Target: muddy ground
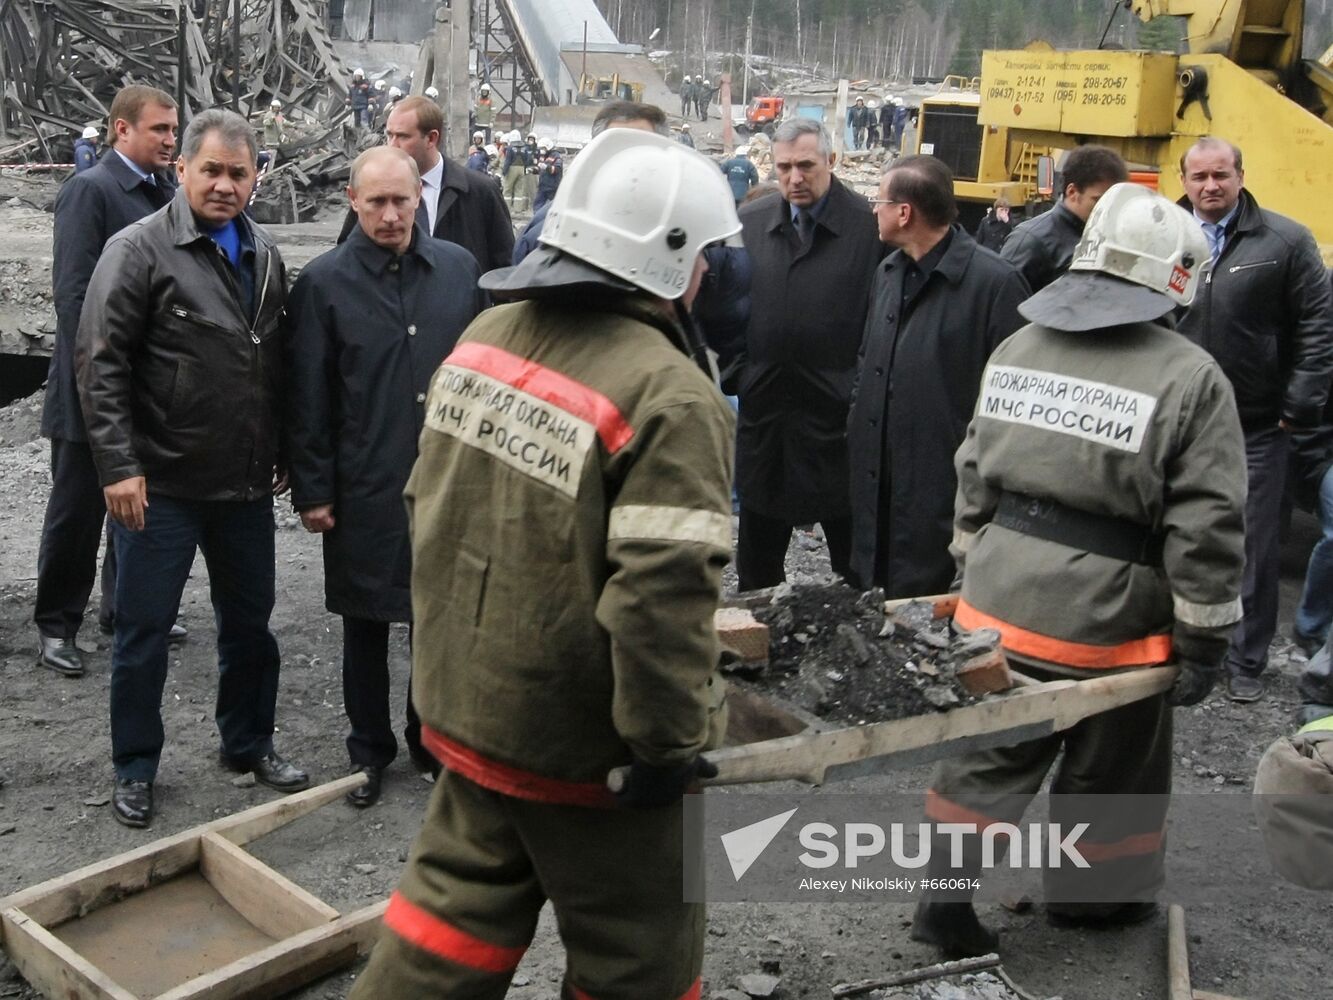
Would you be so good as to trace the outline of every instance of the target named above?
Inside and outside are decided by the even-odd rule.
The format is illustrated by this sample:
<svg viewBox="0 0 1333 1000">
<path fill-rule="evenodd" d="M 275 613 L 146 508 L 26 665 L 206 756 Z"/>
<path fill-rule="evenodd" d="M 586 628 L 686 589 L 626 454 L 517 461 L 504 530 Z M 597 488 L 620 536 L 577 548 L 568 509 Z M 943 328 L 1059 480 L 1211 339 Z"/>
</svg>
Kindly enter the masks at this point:
<svg viewBox="0 0 1333 1000">
<path fill-rule="evenodd" d="M 91 668 L 83 679 L 69 680 L 34 667 L 35 634 L 30 622 L 38 535 L 48 487 L 46 443 L 36 436 L 37 396 L 0 411 L 0 774 L 0 896 L 149 841 L 269 799 L 275 794 L 261 787 L 237 787 L 216 762 L 217 736 L 211 719 L 214 690 L 214 631 L 202 563 L 197 563 L 181 608 L 191 639 L 174 653 L 163 706 L 169 736 L 158 782 L 159 813 L 151 831 L 130 831 L 109 815 L 108 648 L 91 620 L 80 635 Z M 1291 729 L 1296 663 L 1285 640 L 1275 645 L 1269 697 L 1256 705 L 1237 707 L 1216 693 L 1201 706 L 1176 712 L 1177 799 L 1229 804 L 1226 823 L 1206 826 L 1182 820 L 1170 839 L 1168 868 L 1183 890 L 1221 888 L 1188 914 L 1195 987 L 1254 1000 L 1325 997 L 1329 899 L 1284 885 L 1270 870 L 1248 810 L 1249 788 L 1259 756 L 1272 740 Z M 915 900 L 905 897 L 874 904 L 729 904 L 710 907 L 704 997 L 737 987 L 743 976 L 777 970 L 780 997 L 825 997 L 834 983 L 884 975 L 937 961 L 933 950 L 906 937 Z M 323 781 L 346 772 L 339 672 L 340 624 L 323 610 L 319 544 L 283 509 L 278 532 L 278 604 L 272 624 L 284 654 L 277 746 Z M 386 896 L 393 888 L 431 787 L 401 759 L 388 772 L 383 802 L 363 813 L 337 803 L 254 845 L 256 855 L 343 911 Z M 1005 969 L 1031 996 L 1086 1000 L 1165 999 L 1165 917 L 1119 932 L 1056 931 L 1044 921 L 1039 884 L 1028 887 L 1037 905 L 1018 914 L 983 896 L 981 917 L 1000 928 Z M 36 213 L 0 203 L 0 281 L 12 281 L 4 262 L 23 259 L 38 271 L 49 266 L 49 237 Z M 548 912 L 509 995 L 534 1000 L 556 997 L 564 959 Z M 807 793 L 921 793 L 930 770 L 921 766 Z M 1284 556 L 1284 630 L 1315 529 L 1309 518 L 1297 516 Z M 788 570 L 795 579 L 818 579 L 828 568 L 818 535 L 800 533 L 792 546 Z M 328 236 L 318 225 L 284 235 L 293 258 L 314 255 Z M 296 995 L 307 998 L 344 998 L 357 969 L 328 977 Z M 36 995 L 0 962 L 0 997 L 28 1000 Z M 407 666 L 405 631 L 394 631 L 395 702 L 399 698 Z M 710 795 L 755 794 L 767 790 L 752 786 L 710 791 Z"/>
</svg>

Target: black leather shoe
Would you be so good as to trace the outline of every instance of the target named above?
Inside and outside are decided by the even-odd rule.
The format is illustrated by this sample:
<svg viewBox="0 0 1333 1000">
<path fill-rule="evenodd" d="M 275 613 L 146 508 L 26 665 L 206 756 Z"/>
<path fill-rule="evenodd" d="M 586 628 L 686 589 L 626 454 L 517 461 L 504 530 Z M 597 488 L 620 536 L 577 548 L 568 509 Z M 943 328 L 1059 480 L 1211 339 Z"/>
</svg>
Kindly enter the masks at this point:
<svg viewBox="0 0 1333 1000">
<path fill-rule="evenodd" d="M 282 792 L 294 792 L 304 790 L 310 786 L 310 779 L 308 774 L 281 758 L 276 752 L 271 751 L 267 754 L 253 758 L 235 758 L 222 753 L 221 760 L 227 769 L 240 773 L 253 772 L 257 782 Z"/>
<path fill-rule="evenodd" d="M 422 745 L 409 742 L 408 747 L 410 759 L 416 770 L 421 773 L 428 773 L 437 781 L 442 770 L 441 764 Z"/>
<path fill-rule="evenodd" d="M 168 635 L 168 643 L 172 645 L 184 642 L 188 637 L 188 629 L 179 623 L 175 623 L 170 627 Z M 114 636 L 114 624 L 112 620 L 99 619 L 99 631 L 106 636 Z"/>
<path fill-rule="evenodd" d="M 81 652 L 77 647 L 73 639 L 40 636 L 38 664 L 67 677 L 81 677 L 85 671 Z"/>
<path fill-rule="evenodd" d="M 366 765 L 356 769 L 353 773 L 364 773 L 367 777 L 366 783 L 354 789 L 346 794 L 346 800 L 353 806 L 359 808 L 366 808 L 372 806 L 379 800 L 382 790 L 382 781 L 384 768 Z"/>
<path fill-rule="evenodd" d="M 995 952 L 998 944 L 998 934 L 981 924 L 970 901 L 947 901 L 929 902 L 922 900 L 916 910 L 910 936 L 914 940 L 936 945 L 949 958 L 975 957 Z"/>
<path fill-rule="evenodd" d="M 116 779 L 112 798 L 113 814 L 116 820 L 122 824 L 134 828 L 145 828 L 152 822 L 154 806 L 152 781 L 128 780 Z"/>
</svg>

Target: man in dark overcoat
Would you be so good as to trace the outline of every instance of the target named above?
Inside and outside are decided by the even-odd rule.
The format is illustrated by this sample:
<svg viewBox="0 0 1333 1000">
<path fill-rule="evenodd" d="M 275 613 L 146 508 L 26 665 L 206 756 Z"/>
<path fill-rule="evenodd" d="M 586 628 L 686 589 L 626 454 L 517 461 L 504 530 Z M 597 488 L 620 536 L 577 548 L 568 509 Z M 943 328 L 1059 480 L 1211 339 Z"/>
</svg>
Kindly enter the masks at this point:
<svg viewBox="0 0 1333 1000">
<path fill-rule="evenodd" d="M 388 640 L 390 623 L 411 621 L 409 535 L 403 490 L 415 459 L 430 378 L 466 326 L 486 304 L 475 259 L 458 245 L 434 239 L 413 223 L 421 185 L 414 160 L 401 150 L 379 146 L 360 155 L 352 168 L 348 196 L 359 223 L 344 243 L 307 266 L 294 286 L 288 309 L 290 327 L 289 456 L 293 503 L 308 531 L 323 534 L 326 607 L 344 618 L 343 681 L 345 707 L 352 730 L 346 741 L 352 766 L 369 774 L 369 782 L 348 795 L 353 805 L 369 806 L 379 798 L 383 770 L 398 753 L 389 708 Z M 432 766 L 420 744 L 420 728 L 408 698 L 407 743 L 415 761 Z"/>
<path fill-rule="evenodd" d="M 96 165 L 75 175 L 62 185 L 55 203 L 52 272 L 57 329 L 45 395 L 40 432 L 51 440 L 52 489 L 47 505 L 39 550 L 34 620 L 39 632 L 39 663 L 65 676 L 80 676 L 85 668 L 75 641 L 97 572 L 97 552 L 107 511 L 88 439 L 75 382 L 74 346 L 87 287 L 107 240 L 120 230 L 171 202 L 177 184 L 169 169 L 179 118 L 174 98 L 157 88 L 135 85 L 120 89 L 110 107 L 108 136 L 109 150 Z M 108 628 L 113 614 L 115 579 L 113 552 L 109 544 L 102 574 L 102 622 Z"/>
<path fill-rule="evenodd" d="M 889 597 L 929 595 L 949 590 L 955 563 L 949 551 L 957 480 L 952 462 L 974 412 L 983 368 L 996 345 L 1024 324 L 1017 307 L 1029 294 L 1018 268 L 980 246 L 958 225 L 951 171 L 933 156 L 910 156 L 896 160 L 881 179 L 878 198 L 872 199 L 881 241 L 897 249 L 879 266 L 865 331 L 848 433 L 853 519 L 852 570 L 862 587 L 881 586 Z"/>
<path fill-rule="evenodd" d="M 461 245 L 472 253 L 482 272 L 510 265 L 514 244 L 514 234 L 509 212 L 498 187 L 490 180 L 443 156 L 439 148 L 444 127 L 443 112 L 433 101 L 421 96 L 405 97 L 393 106 L 385 125 L 387 144 L 405 151 L 416 163 L 422 182 L 422 191 L 417 220 L 429 236 Z M 349 210 L 337 242 L 342 243 L 357 226 L 356 215 Z"/>
<path fill-rule="evenodd" d="M 744 351 L 733 368 L 740 406 L 737 451 L 737 480 L 741 509 L 736 561 L 741 590 L 773 586 L 784 580 L 784 560 L 793 527 L 818 522 L 822 525 L 834 571 L 847 574 L 851 533 L 846 427 L 856 360 L 874 268 L 882 254 L 867 201 L 833 177 L 834 156 L 827 130 L 813 119 L 793 118 L 779 126 L 773 138 L 773 156 L 781 197 L 762 199 L 741 207 L 744 242 L 752 261 L 752 306 Z"/>
</svg>

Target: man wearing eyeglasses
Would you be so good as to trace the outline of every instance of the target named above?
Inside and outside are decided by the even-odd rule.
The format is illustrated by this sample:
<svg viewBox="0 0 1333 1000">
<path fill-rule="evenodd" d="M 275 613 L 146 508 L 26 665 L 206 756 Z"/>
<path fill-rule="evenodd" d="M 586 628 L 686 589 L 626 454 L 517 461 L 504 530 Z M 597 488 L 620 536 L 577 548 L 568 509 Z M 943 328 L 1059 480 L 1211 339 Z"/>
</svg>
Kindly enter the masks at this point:
<svg viewBox="0 0 1333 1000">
<path fill-rule="evenodd" d="M 931 155 L 899 158 L 881 179 L 877 198 L 871 199 L 881 242 L 895 249 L 877 269 L 862 345 L 848 434 L 851 463 L 852 537 L 851 568 L 862 587 L 882 586 L 889 597 L 931 594 L 947 590 L 954 576 L 954 562 L 949 552 L 956 481 L 952 457 L 962 442 L 975 405 L 983 369 L 994 347 L 1023 324 L 1016 307 L 1028 296 L 1028 286 L 1016 267 L 980 246 L 959 226 L 949 167 Z"/>
</svg>

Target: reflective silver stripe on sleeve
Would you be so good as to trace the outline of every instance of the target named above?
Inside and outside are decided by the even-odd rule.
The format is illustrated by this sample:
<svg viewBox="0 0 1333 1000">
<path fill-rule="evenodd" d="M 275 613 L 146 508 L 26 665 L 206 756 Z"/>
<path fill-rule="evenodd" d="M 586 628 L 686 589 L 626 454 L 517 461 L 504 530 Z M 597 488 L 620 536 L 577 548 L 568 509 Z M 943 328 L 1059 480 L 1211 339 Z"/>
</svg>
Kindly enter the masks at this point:
<svg viewBox="0 0 1333 1000">
<path fill-rule="evenodd" d="M 727 515 L 707 510 L 662 506 L 624 505 L 612 508 L 609 519 L 608 540 L 645 539 L 700 543 L 731 551 L 731 519 Z"/>
<path fill-rule="evenodd" d="M 954 528 L 952 547 L 963 553 L 969 552 L 971 548 L 977 533 L 963 531 L 960 529 Z"/>
<path fill-rule="evenodd" d="M 1233 624 L 1241 620 L 1243 612 L 1241 598 L 1219 604 L 1201 604 L 1186 600 L 1177 595 L 1173 595 L 1174 614 L 1177 621 L 1185 624 L 1203 628 L 1213 628 Z"/>
</svg>

